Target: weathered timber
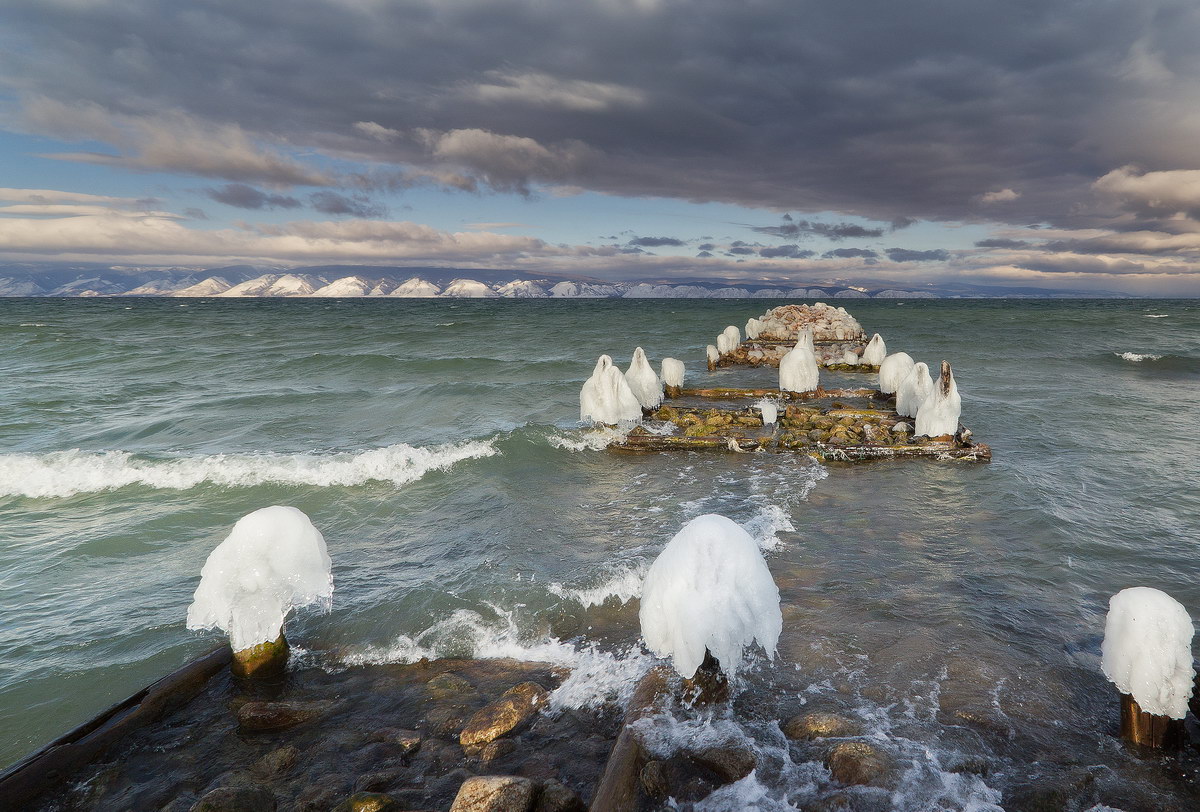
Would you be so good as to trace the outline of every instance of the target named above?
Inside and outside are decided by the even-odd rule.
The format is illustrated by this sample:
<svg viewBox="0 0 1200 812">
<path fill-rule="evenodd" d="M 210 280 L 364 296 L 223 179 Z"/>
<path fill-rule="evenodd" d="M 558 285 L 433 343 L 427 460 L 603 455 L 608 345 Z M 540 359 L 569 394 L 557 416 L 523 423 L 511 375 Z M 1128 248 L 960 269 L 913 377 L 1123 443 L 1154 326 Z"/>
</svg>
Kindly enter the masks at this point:
<svg viewBox="0 0 1200 812">
<path fill-rule="evenodd" d="M 235 677 L 261 682 L 280 681 L 285 674 L 290 648 L 281 630 L 277 640 L 264 642 L 232 654 L 231 671 Z"/>
<path fill-rule="evenodd" d="M 1131 694 L 1121 693 L 1120 731 L 1122 739 L 1137 746 L 1156 749 L 1176 749 L 1182 746 L 1185 739 L 1184 721 L 1163 715 L 1156 715 L 1143 711 Z"/>
<path fill-rule="evenodd" d="M 609 450 L 619 453 L 651 453 L 667 451 L 706 450 L 723 451 L 732 450 L 806 453 L 818 459 L 835 462 L 853 462 L 905 458 L 926 458 L 939 460 L 990 461 L 993 456 L 990 447 L 983 444 L 958 445 L 953 439 L 896 445 L 812 443 L 790 446 L 785 446 L 772 436 L 760 437 L 721 435 L 687 436 L 638 434 L 631 434 L 622 440 L 609 446 Z"/>
<path fill-rule="evenodd" d="M 777 388 L 755 388 L 713 387 L 711 388 L 685 388 L 680 391 L 679 397 L 695 397 L 728 400 L 751 398 L 772 398 L 792 400 L 808 400 L 822 398 L 868 398 L 878 400 L 889 400 L 892 396 L 884 394 L 876 389 L 865 388 L 847 389 L 843 388 L 827 389 L 821 387 L 807 392 L 798 392 L 782 391 Z"/>
<path fill-rule="evenodd" d="M 62 736 L 0 774 L 0 797 L 10 809 L 22 808 L 33 799 L 69 782 L 76 771 L 95 761 L 110 747 L 122 741 L 135 730 L 153 722 L 198 694 L 212 677 L 231 663 L 231 650 L 225 645 L 184 666 Z"/>
<path fill-rule="evenodd" d="M 646 751 L 633 727 L 633 723 L 654 713 L 663 697 L 668 694 L 670 683 L 670 671 L 664 666 L 657 666 L 647 673 L 638 683 L 627 706 L 621 731 L 612 749 L 603 774 L 596 788 L 590 807 L 591 812 L 611 812 L 635 809 L 638 792 L 638 779 L 639 773 L 646 760 Z"/>
</svg>

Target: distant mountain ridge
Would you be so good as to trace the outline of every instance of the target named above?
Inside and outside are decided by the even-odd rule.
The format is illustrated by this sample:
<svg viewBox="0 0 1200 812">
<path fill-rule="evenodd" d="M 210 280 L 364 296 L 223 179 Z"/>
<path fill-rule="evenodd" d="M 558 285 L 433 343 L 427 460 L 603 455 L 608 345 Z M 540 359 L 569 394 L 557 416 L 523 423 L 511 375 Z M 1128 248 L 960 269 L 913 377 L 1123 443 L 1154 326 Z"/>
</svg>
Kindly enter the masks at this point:
<svg viewBox="0 0 1200 812">
<path fill-rule="evenodd" d="M 0 269 L 0 297 L 120 297 L 315 298 L 718 298 L 797 298 L 870 299 L 973 297 L 1128 297 L 1113 292 L 1051 291 L 1032 288 L 990 288 L 970 285 L 912 288 L 827 283 L 801 287 L 783 283 L 752 283 L 699 279 L 613 282 L 583 277 L 547 274 L 526 277 L 511 271 L 422 268 L 332 266 L 298 269 L 271 268 L 259 266 L 230 266 L 197 272 L 192 269 L 160 269 L 155 271 L 117 268 Z"/>
</svg>

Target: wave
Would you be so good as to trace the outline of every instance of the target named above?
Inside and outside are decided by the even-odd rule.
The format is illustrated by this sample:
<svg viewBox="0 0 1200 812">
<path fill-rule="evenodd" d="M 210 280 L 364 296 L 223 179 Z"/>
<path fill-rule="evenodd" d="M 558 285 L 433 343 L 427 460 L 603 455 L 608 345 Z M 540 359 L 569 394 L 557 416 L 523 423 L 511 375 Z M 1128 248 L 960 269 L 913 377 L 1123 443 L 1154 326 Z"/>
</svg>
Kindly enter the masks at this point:
<svg viewBox="0 0 1200 812">
<path fill-rule="evenodd" d="M 1171 314 L 1144 314 L 1144 317 L 1151 318 L 1167 318 Z"/>
<path fill-rule="evenodd" d="M 551 584 L 548 588 L 551 593 L 559 597 L 576 601 L 585 608 L 602 605 L 611 598 L 615 598 L 622 604 L 640 596 L 647 565 L 643 563 L 636 566 L 621 565 L 605 580 L 596 586 L 588 588 L 570 588 L 558 583 Z"/>
<path fill-rule="evenodd" d="M 144 458 L 125 451 L 87 452 L 78 449 L 40 454 L 0 454 L 0 496 L 43 498 L 67 497 L 75 494 L 108 491 L 134 485 L 167 490 L 186 490 L 206 484 L 229 488 L 249 487 L 271 483 L 319 486 L 355 486 L 375 481 L 401 486 L 419 479 L 431 471 L 444 471 L 460 461 L 499 454 L 493 439 L 421 448 L 402 443 L 355 453 L 307 454 L 223 454 L 167 459 Z"/>
<path fill-rule="evenodd" d="M 1139 362 L 1147 360 L 1156 361 L 1160 360 L 1164 356 L 1153 354 L 1139 354 L 1131 352 L 1124 352 L 1118 354 L 1120 358 L 1127 361 L 1134 362 Z"/>
<path fill-rule="evenodd" d="M 549 636 L 536 640 L 524 640 L 518 629 L 514 614 L 492 607 L 499 617 L 490 623 L 478 612 L 462 609 L 413 637 L 402 635 L 392 645 L 385 647 L 369 646 L 341 657 L 341 664 L 349 666 L 417 662 L 422 658 L 469 657 L 484 659 L 510 658 L 527 662 L 541 662 L 570 669 L 569 676 L 551 693 L 550 710 L 594 708 L 614 700 L 624 705 L 640 677 L 653 665 L 654 659 L 637 645 L 622 652 L 605 652 L 592 645 L 581 646 Z"/>
</svg>

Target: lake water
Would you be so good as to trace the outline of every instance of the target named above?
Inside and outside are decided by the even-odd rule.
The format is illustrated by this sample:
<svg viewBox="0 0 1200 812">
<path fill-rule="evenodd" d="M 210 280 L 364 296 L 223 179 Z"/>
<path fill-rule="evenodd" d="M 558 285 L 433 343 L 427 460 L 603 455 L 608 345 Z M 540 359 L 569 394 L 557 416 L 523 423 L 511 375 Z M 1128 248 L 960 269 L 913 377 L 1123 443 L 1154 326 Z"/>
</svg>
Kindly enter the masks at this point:
<svg viewBox="0 0 1200 812">
<path fill-rule="evenodd" d="M 1158 586 L 1200 615 L 1200 301 L 847 301 L 864 327 L 920 361 L 953 363 L 963 400 L 962 422 L 995 452 L 992 464 L 897 461 L 847 466 L 772 454 L 612 455 L 578 425 L 578 391 L 601 352 L 626 365 L 634 347 L 685 360 L 689 382 L 747 380 L 746 370 L 705 372 L 704 348 L 726 324 L 741 325 L 777 302 L 734 300 L 464 301 L 284 300 L 0 300 L 0 763 L 12 762 L 215 644 L 217 636 L 186 631 L 183 620 L 205 558 L 241 515 L 273 503 L 297 506 L 323 531 L 334 563 L 334 605 L 330 615 L 298 614 L 287 626 L 292 641 L 330 664 L 406 660 L 426 655 L 516 656 L 571 665 L 577 674 L 555 699 L 559 707 L 619 699 L 652 660 L 638 645 L 637 589 L 646 567 L 684 522 L 702 513 L 719 512 L 747 525 L 763 545 L 786 610 L 778 658 L 751 656 L 738 687 L 754 709 L 735 718 L 681 721 L 672 736 L 743 736 L 761 754 L 758 773 L 710 800 L 710 808 L 800 806 L 830 790 L 823 768 L 782 744 L 773 720 L 807 708 L 832 709 L 855 718 L 899 767 L 885 803 L 902 809 L 984 809 L 1048 780 L 1070 788 L 1077 803 L 1188 808 L 1195 765 L 1136 757 L 1115 741 L 1117 697 L 1098 669 L 1107 597 L 1126 586 Z M 774 371 L 753 372 L 768 386 Z"/>
</svg>

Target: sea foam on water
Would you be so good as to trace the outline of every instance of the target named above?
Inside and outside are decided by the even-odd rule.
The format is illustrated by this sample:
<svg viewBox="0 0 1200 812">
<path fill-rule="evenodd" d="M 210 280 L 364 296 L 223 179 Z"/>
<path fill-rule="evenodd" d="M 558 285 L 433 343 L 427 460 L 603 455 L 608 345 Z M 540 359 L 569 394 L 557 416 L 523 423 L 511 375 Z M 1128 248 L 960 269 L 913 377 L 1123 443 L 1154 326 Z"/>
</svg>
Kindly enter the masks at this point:
<svg viewBox="0 0 1200 812">
<path fill-rule="evenodd" d="M 627 384 L 642 407 L 647 408 L 654 408 L 661 404 L 663 398 L 662 383 L 654 371 L 641 347 L 636 347 L 630 365 L 624 376 Z"/>
<path fill-rule="evenodd" d="M 623 421 L 633 421 L 641 418 L 641 405 L 618 368 L 613 365 L 609 355 L 600 355 L 592 375 L 584 384 L 580 393 L 580 420 L 615 425 Z"/>
<path fill-rule="evenodd" d="M 201 580 L 187 614 L 187 629 L 221 629 L 228 633 L 233 651 L 239 651 L 279 638 L 286 615 L 294 608 L 316 603 L 324 612 L 330 609 L 333 587 L 330 558 L 322 535 L 303 512 L 293 507 L 273 506 L 252 512 L 238 521 L 227 538 L 211 552 L 201 572 Z"/>
<path fill-rule="evenodd" d="M 1184 719 L 1192 692 L 1194 675 L 1192 664 L 1191 644 L 1194 628 L 1188 613 L 1180 603 L 1162 591 L 1146 587 L 1126 588 L 1110 598 L 1102 649 L 1102 671 L 1122 693 L 1131 694 L 1145 713 Z"/>
<path fill-rule="evenodd" d="M 782 624 L 779 593 L 755 540 L 742 527 L 726 517 L 709 513 L 692 520 L 673 537 L 647 572 L 643 582 L 639 617 L 646 646 L 658 656 L 671 657 L 677 673 L 690 679 L 704 659 L 706 647 L 727 673 L 734 674 L 740 664 L 744 648 L 756 640 L 773 659 Z"/>
</svg>

